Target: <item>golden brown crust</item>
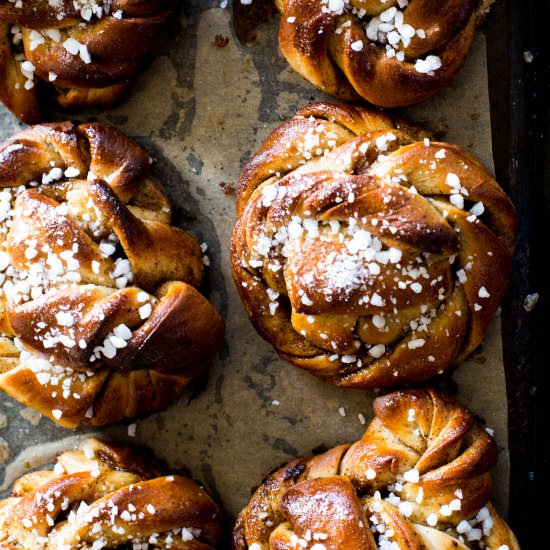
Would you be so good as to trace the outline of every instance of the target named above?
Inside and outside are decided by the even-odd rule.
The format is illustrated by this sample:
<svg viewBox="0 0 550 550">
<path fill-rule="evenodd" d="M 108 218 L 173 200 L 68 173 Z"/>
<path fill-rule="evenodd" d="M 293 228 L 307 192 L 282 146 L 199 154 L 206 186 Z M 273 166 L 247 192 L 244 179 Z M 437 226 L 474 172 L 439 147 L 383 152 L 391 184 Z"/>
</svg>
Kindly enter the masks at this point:
<svg viewBox="0 0 550 550">
<path fill-rule="evenodd" d="M 346 387 L 385 387 L 426 379 L 469 355 L 481 343 L 507 286 L 517 229 L 516 213 L 508 197 L 474 157 L 454 145 L 430 141 L 403 124 L 377 111 L 355 106 L 320 103 L 308 105 L 270 134 L 242 171 L 237 204 L 239 219 L 234 231 L 231 254 L 234 278 L 245 307 L 258 332 L 275 347 L 282 358 L 334 384 Z"/>
<path fill-rule="evenodd" d="M 197 289 L 202 279 L 203 263 L 201 247 L 192 236 L 170 224 L 171 206 L 161 189 L 148 177 L 149 158 L 143 149 L 112 127 L 96 124 L 57 123 L 28 128 L 0 146 L 0 180 L 3 220 L 0 224 L 2 296 L 0 300 L 0 325 L 3 337 L 0 349 L 0 388 L 67 427 L 82 422 L 99 425 L 165 408 L 205 366 L 207 360 L 218 351 L 223 335 L 223 321 Z"/>
<path fill-rule="evenodd" d="M 70 1 L 48 2 L 41 0 L 27 0 L 20 2 L 0 0 L 0 99 L 22 122 L 35 123 L 41 120 L 41 105 L 50 100 L 64 108 L 73 110 L 85 107 L 110 107 L 121 100 L 133 78 L 147 60 L 157 51 L 180 4 L 177 0 L 115 0 L 111 2 L 78 3 Z"/>
<path fill-rule="evenodd" d="M 221 511 L 204 490 L 191 480 L 180 475 L 165 475 L 143 449 L 91 439 L 84 442 L 78 449 L 61 454 L 53 471 L 31 472 L 15 482 L 11 498 L 0 501 L 0 547 L 15 549 L 50 550 L 64 548 L 91 548 L 94 543 L 103 543 L 102 548 L 121 548 L 128 544 L 151 543 L 155 548 L 189 550 L 214 550 L 221 537 Z"/>
<path fill-rule="evenodd" d="M 279 31 L 279 47 L 292 68 L 318 88 L 341 99 L 352 100 L 360 96 L 374 104 L 385 107 L 395 107 L 413 104 L 428 98 L 446 86 L 460 69 L 472 44 L 476 28 L 482 20 L 491 2 L 480 0 L 445 0 L 436 4 L 426 0 L 286 0 L 280 0 L 276 3 L 282 16 Z"/>
<path fill-rule="evenodd" d="M 496 550 L 507 543 L 509 550 L 520 550 L 512 532 L 488 501 L 490 490 L 490 470 L 497 461 L 496 444 L 490 435 L 476 423 L 472 414 L 457 401 L 433 389 L 400 391 L 375 398 L 375 416 L 361 440 L 350 446 L 340 446 L 316 457 L 299 459 L 279 469 L 262 483 L 240 515 L 234 529 L 232 550 L 296 550 L 300 548 L 320 550 L 372 550 L 391 547 L 393 541 L 399 548 L 415 550 L 487 549 Z"/>
</svg>

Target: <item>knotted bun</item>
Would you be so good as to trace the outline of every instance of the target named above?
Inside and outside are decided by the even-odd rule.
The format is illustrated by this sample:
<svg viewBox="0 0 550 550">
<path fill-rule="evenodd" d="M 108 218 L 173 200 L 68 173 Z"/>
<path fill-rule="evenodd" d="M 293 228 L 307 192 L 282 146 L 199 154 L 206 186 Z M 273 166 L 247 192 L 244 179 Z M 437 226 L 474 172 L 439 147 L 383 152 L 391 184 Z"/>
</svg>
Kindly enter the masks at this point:
<svg viewBox="0 0 550 550">
<path fill-rule="evenodd" d="M 241 176 L 237 206 L 239 219 L 233 233 L 232 260 L 234 278 L 246 310 L 259 333 L 274 346 L 282 358 L 338 386 L 367 388 L 396 385 L 429 378 L 467 356 L 481 343 L 507 286 L 517 229 L 516 214 L 508 197 L 477 160 L 455 145 L 422 139 L 418 131 L 379 112 L 356 106 L 316 103 L 303 108 L 290 120 L 272 132 L 246 165 Z"/>
<path fill-rule="evenodd" d="M 520 550 L 517 540 L 504 521 L 488 501 L 490 492 L 490 470 L 497 460 L 496 442 L 475 420 L 472 414 L 457 401 L 433 389 L 399 391 L 376 398 L 374 404 L 375 416 L 361 440 L 349 445 L 342 445 L 317 456 L 295 460 L 268 477 L 260 486 L 239 516 L 234 531 L 233 550 L 374 550 L 379 549 L 436 550 Z"/>
<path fill-rule="evenodd" d="M 81 423 L 102 424 L 166 408 L 202 370 L 221 345 L 224 329 L 221 317 L 197 289 L 202 279 L 204 257 L 198 242 L 189 234 L 171 225 L 171 206 L 165 194 L 149 177 L 149 157 L 140 146 L 109 125 L 58 123 L 31 127 L 0 145 L 0 285 L 0 388 L 23 403 L 32 407 L 69 428 Z"/>
<path fill-rule="evenodd" d="M 156 464 L 154 458 L 135 448 L 90 438 L 77 449 L 60 454 L 53 470 L 36 471 L 23 476 L 15 483 L 11 497 L 0 501 L 0 547 L 11 550 L 53 550 L 145 548 L 180 550 L 215 550 L 221 537 L 221 511 L 203 489 L 193 481 L 181 475 L 167 475 Z"/>
<path fill-rule="evenodd" d="M 178 8 L 179 2 L 175 0 L 108 0 L 98 1 L 0 0 L 0 99 L 22 122 L 33 123 L 42 121 L 41 104 L 51 101 L 66 109 L 79 109 L 85 107 L 110 107 L 120 100 L 129 86 L 129 81 L 138 73 L 145 61 L 157 51 Z"/>
<path fill-rule="evenodd" d="M 351 100 L 360 96 L 374 104 L 385 107 L 405 106 L 425 100 L 446 86 L 460 69 L 471 47 L 476 30 L 493 0 L 447 0 L 436 3 L 425 0 L 276 0 L 281 17 L 279 32 L 279 47 L 292 68 L 319 89 L 342 99 Z"/>
</svg>

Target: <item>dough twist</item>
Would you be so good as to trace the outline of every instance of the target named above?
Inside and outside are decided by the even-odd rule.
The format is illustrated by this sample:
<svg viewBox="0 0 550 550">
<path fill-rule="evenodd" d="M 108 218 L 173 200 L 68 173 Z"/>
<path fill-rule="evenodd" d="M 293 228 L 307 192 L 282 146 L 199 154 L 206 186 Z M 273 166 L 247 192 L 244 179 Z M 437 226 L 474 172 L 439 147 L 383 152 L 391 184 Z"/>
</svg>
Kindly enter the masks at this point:
<svg viewBox="0 0 550 550">
<path fill-rule="evenodd" d="M 237 209 L 240 217 L 233 233 L 232 258 L 234 278 L 246 309 L 258 332 L 274 346 L 282 358 L 336 385 L 348 387 L 384 387 L 426 379 L 469 355 L 481 343 L 507 286 L 516 234 L 516 215 L 510 200 L 477 160 L 457 146 L 419 138 L 419 132 L 378 112 L 364 108 L 317 102 L 306 107 L 272 133 L 245 167 L 241 177 Z"/>
<path fill-rule="evenodd" d="M 167 475 L 154 463 L 154 459 L 136 448 L 89 439 L 78 450 L 61 453 L 53 470 L 36 471 L 23 476 L 15 483 L 11 497 L 0 501 L 0 545 L 3 549 L 53 550 L 147 548 L 179 550 L 214 550 L 221 537 L 221 513 L 218 507 L 202 488 L 191 480 L 180 475 Z"/>
<path fill-rule="evenodd" d="M 359 95 L 373 104 L 385 107 L 395 107 L 413 104 L 428 98 L 447 85 L 463 64 L 472 43 L 476 29 L 482 20 L 492 0 L 443 0 L 439 2 L 426 0 L 277 0 L 277 5 L 282 15 L 279 32 L 280 49 L 293 69 L 319 89 L 343 99 L 357 99 Z"/>
<path fill-rule="evenodd" d="M 0 145 L 0 283 L 0 388 L 68 428 L 83 423 L 102 424 L 165 408 L 205 366 L 207 360 L 219 350 L 223 336 L 223 321 L 208 301 L 196 290 L 203 276 L 202 250 L 194 237 L 170 224 L 171 210 L 167 197 L 148 176 L 149 158 L 142 148 L 112 127 L 99 124 L 58 123 L 31 127 Z"/>
<path fill-rule="evenodd" d="M 130 79 L 134 77 L 146 61 L 157 50 L 180 3 L 176 0 L 69 0 L 50 1 L 44 0 L 0 0 L 0 100 L 21 120 L 27 123 L 41 122 L 41 104 L 50 99 L 65 109 L 79 109 L 85 107 L 108 107 L 118 102 L 128 88 Z"/>
<path fill-rule="evenodd" d="M 473 415 L 455 400 L 434 389 L 400 391 L 376 398 L 374 404 L 375 416 L 361 440 L 351 445 L 342 445 L 312 458 L 304 458 L 291 462 L 268 477 L 257 490 L 238 518 L 234 531 L 233 550 L 374 550 L 379 549 L 436 550 L 518 550 L 519 546 L 512 532 L 488 501 L 490 490 L 490 468 L 496 463 L 497 451 L 493 438 L 475 422 Z"/>
</svg>

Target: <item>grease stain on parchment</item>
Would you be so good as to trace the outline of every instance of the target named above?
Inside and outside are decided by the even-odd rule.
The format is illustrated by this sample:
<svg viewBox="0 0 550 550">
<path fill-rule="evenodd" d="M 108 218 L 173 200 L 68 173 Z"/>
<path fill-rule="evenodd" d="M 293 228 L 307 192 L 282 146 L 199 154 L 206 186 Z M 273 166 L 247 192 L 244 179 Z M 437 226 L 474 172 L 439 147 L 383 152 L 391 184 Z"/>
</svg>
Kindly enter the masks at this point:
<svg viewBox="0 0 550 550">
<path fill-rule="evenodd" d="M 292 92 L 282 91 L 277 97 L 277 105 L 276 112 L 283 121 L 293 116 L 296 111 L 303 106 L 302 103 L 302 99 L 298 93 Z"/>
<path fill-rule="evenodd" d="M 261 95 L 259 76 L 250 57 L 246 55 L 241 55 L 234 41 L 230 40 L 224 48 L 213 47 L 216 35 L 231 36 L 229 13 L 221 9 L 212 9 L 202 13 L 197 30 L 198 37 L 194 79 L 195 113 L 190 137 L 186 140 L 197 157 L 204 163 L 202 174 L 208 181 L 216 181 L 221 173 L 232 179 L 238 178 L 238 162 L 243 152 L 249 148 L 254 141 L 254 129 L 257 124 Z"/>
<path fill-rule="evenodd" d="M 153 62 L 147 71 L 138 77 L 132 87 L 132 92 L 127 99 L 121 106 L 106 113 L 106 119 L 116 124 L 118 120 L 125 120 L 122 124 L 118 122 L 118 127 L 125 132 L 135 137 L 148 136 L 157 131 L 168 118 L 172 112 L 175 90 L 181 99 L 189 99 L 192 95 L 190 90 L 177 86 L 177 72 L 171 60 L 166 56 L 159 56 Z"/>
</svg>

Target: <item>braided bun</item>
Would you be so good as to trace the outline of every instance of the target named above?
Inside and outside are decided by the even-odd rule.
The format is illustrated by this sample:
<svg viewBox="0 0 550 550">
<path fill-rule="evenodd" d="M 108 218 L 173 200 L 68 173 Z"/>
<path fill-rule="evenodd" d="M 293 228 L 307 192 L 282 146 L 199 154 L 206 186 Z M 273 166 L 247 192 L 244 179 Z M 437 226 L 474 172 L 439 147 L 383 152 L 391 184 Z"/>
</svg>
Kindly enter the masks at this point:
<svg viewBox="0 0 550 550">
<path fill-rule="evenodd" d="M 129 82 L 138 72 L 145 62 L 159 47 L 170 23 L 177 11 L 179 2 L 175 0 L 114 0 L 92 1 L 0 0 L 0 99 L 22 122 L 33 123 L 41 121 L 41 104 L 50 99 L 61 107 L 72 110 L 86 107 L 109 107 L 120 101 L 129 86 Z"/>
<path fill-rule="evenodd" d="M 278 470 L 262 483 L 238 518 L 234 531 L 233 550 L 374 550 L 378 549 L 437 550 L 519 550 L 519 545 L 510 529 L 488 501 L 490 490 L 489 471 L 497 459 L 496 444 L 490 435 L 476 423 L 472 414 L 458 402 L 434 389 L 400 391 L 376 398 L 374 402 L 375 417 L 361 440 L 351 445 L 342 445 L 318 456 L 298 459 Z"/>
<path fill-rule="evenodd" d="M 15 483 L 11 497 L 0 501 L 0 546 L 5 549 L 53 550 L 145 548 L 180 550 L 214 550 L 221 537 L 221 511 L 201 487 L 191 480 L 180 475 L 167 475 L 155 465 L 153 459 L 136 448 L 89 439 L 79 449 L 60 454 L 53 470 L 36 471 L 23 476 Z"/>
<path fill-rule="evenodd" d="M 31 127 L 0 145 L 0 285 L 0 388 L 24 404 L 31 406 L 63 425 L 70 428 L 82 422 L 99 425 L 166 408 L 202 370 L 221 345 L 224 328 L 220 316 L 198 290 L 203 270 L 201 247 L 192 236 L 170 224 L 171 208 L 166 196 L 148 176 L 149 158 L 142 148 L 114 128 L 99 124 L 58 123 Z"/>
<path fill-rule="evenodd" d="M 469 355 L 481 343 L 507 286 L 516 235 L 516 216 L 510 200 L 477 160 L 457 146 L 422 139 L 418 131 L 379 112 L 359 107 L 316 102 L 300 110 L 293 118 L 272 132 L 246 165 L 241 176 L 237 207 L 239 218 L 233 234 L 232 257 L 234 279 L 246 309 L 258 332 L 275 347 L 282 358 L 338 386 L 367 388 L 396 385 L 426 379 Z"/>
<path fill-rule="evenodd" d="M 460 69 L 471 47 L 476 30 L 493 0 L 446 0 L 436 3 L 426 0 L 277 0 L 277 5 L 282 15 L 279 33 L 280 49 L 292 68 L 319 89 L 342 99 L 353 100 L 360 96 L 374 104 L 385 107 L 405 106 L 425 100 L 446 86 Z"/>
</svg>

